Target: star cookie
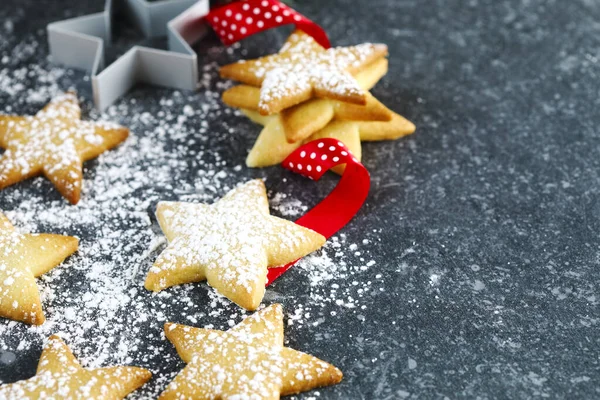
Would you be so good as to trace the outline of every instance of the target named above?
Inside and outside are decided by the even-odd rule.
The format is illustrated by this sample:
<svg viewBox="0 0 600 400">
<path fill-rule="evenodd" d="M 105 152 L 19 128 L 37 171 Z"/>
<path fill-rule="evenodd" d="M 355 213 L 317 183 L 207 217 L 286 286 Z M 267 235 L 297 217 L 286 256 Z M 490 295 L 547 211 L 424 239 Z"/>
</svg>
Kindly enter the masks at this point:
<svg viewBox="0 0 600 400">
<path fill-rule="evenodd" d="M 0 116 L 0 146 L 6 150 L 0 157 L 0 189 L 29 178 L 43 174 L 50 180 L 64 197 L 74 205 L 79 202 L 82 183 L 82 163 L 96 157 L 105 151 L 114 147 L 126 139 L 128 135 L 128 129 L 112 123 L 102 122 L 80 121 L 81 111 L 74 93 L 69 92 L 55 98 L 34 116 Z"/>
<path fill-rule="evenodd" d="M 278 115 L 288 142 L 293 143 L 303 140 L 326 126 L 331 120 L 335 119 L 365 121 L 390 121 L 394 113 L 373 97 L 370 93 L 366 92 L 367 102 L 364 106 L 338 101 L 326 99 L 312 99 L 281 111 Z M 224 103 L 232 107 L 250 110 L 259 118 L 257 122 L 265 124 L 265 117 L 259 114 L 260 89 L 249 85 L 239 85 L 226 90 L 222 96 Z M 353 76 L 361 88 L 366 91 L 373 87 L 387 72 L 389 62 L 384 58 L 380 58 L 369 65 Z"/>
<path fill-rule="evenodd" d="M 380 115 L 390 115 L 389 120 L 375 121 L 368 117 L 368 107 L 354 105 L 327 99 L 312 99 L 274 115 L 264 116 L 258 112 L 258 89 L 245 85 L 240 85 L 229 95 L 223 97 L 232 106 L 240 107 L 243 113 L 255 122 L 264 126 L 246 160 L 247 167 L 264 167 L 278 164 L 304 143 L 320 138 L 331 137 L 343 141 L 357 159 L 361 159 L 361 141 L 375 141 L 396 139 L 414 132 L 416 127 L 409 121 L 372 98 L 378 105 Z M 387 71 L 387 60 L 381 57 L 353 76 L 363 90 L 370 90 Z M 333 171 L 341 174 L 344 170 L 344 165 L 335 167 Z M 245 95 L 234 95 L 236 90 L 243 91 Z M 302 138 L 291 142 L 291 138 Z"/>
<path fill-rule="evenodd" d="M 122 399 L 148 381 L 151 377 L 151 373 L 146 369 L 135 367 L 109 367 L 94 369 L 84 369 L 75 358 L 69 348 L 60 337 L 54 335 L 49 338 L 44 348 L 38 364 L 36 375 L 32 378 L 0 386 L 0 399 L 87 399 L 110 400 Z"/>
<path fill-rule="evenodd" d="M 254 86 L 261 87 L 258 111 L 263 115 L 270 115 L 315 97 L 326 98 L 363 105 L 367 104 L 367 96 L 351 76 L 379 58 L 387 56 L 387 45 L 366 43 L 357 46 L 332 48 L 326 50 L 304 32 L 296 30 L 289 38 L 279 53 L 254 60 L 245 60 L 224 66 L 220 70 L 221 76 Z"/>
<path fill-rule="evenodd" d="M 283 314 L 281 305 L 276 304 L 257 312 L 227 331 L 203 329 L 170 323 L 165 324 L 165 335 L 175 346 L 179 355 L 187 365 L 174 379 L 160 396 L 160 400 L 191 398 L 200 399 L 278 399 L 282 396 L 295 394 L 323 386 L 339 383 L 342 379 L 342 373 L 335 367 L 310 355 L 283 346 L 284 341 L 283 326 Z"/>
<path fill-rule="evenodd" d="M 0 317 L 37 325 L 41 325 L 45 320 L 42 308 L 40 296 L 35 279 L 61 263 L 66 258 L 78 249 L 78 239 L 74 237 L 51 234 L 21 234 L 17 232 L 5 216 L 0 212 Z"/>
<path fill-rule="evenodd" d="M 156 214 L 159 223 L 169 243 L 167 248 L 161 253 L 150 270 L 144 286 L 149 290 L 158 291 L 174 285 L 205 280 L 218 291 L 240 306 L 249 310 L 256 310 L 264 295 L 268 268 L 287 264 L 321 247 L 326 240 L 322 235 L 289 221 L 270 215 L 265 186 L 261 180 L 253 180 L 229 192 L 213 205 L 178 202 L 162 202 L 158 204 Z"/>
<path fill-rule="evenodd" d="M 261 132 L 247 158 L 246 163 L 248 167 L 264 167 L 278 164 L 284 161 L 286 157 L 303 144 L 320 138 L 334 138 L 345 144 L 353 155 L 360 161 L 362 156 L 361 141 L 371 141 L 392 140 L 415 132 L 415 126 L 403 117 L 394 113 L 392 120 L 387 122 L 361 121 L 347 121 L 335 120 L 330 122 L 326 127 L 312 135 L 304 141 L 289 143 L 286 139 L 283 128 L 279 119 L 270 120 Z M 331 169 L 340 175 L 346 166 L 341 165 Z"/>
<path fill-rule="evenodd" d="M 345 144 L 357 159 L 361 160 L 361 141 L 372 141 L 391 140 L 414 133 L 415 125 L 400 115 L 379 104 L 392 115 L 390 121 L 380 121 L 360 120 L 360 112 L 354 117 L 350 114 L 335 114 L 330 118 L 323 119 L 320 124 L 315 124 L 316 115 L 305 123 L 312 129 L 306 130 L 312 134 L 302 140 L 290 144 L 287 123 L 288 117 L 285 112 L 267 117 L 260 115 L 250 101 L 246 102 L 251 108 L 242 108 L 242 112 L 252 120 L 264 126 L 246 160 L 247 167 L 264 167 L 279 164 L 289 155 L 304 143 L 320 138 L 331 137 L 341 141 Z M 361 87 L 367 90 L 374 86 L 382 74 L 380 73 L 382 66 L 379 61 L 354 76 Z M 292 108 L 293 113 L 303 113 L 302 108 L 306 106 L 309 114 L 312 102 L 330 103 L 329 107 L 336 108 L 336 100 L 310 100 Z M 334 172 L 343 173 L 344 165 L 333 168 Z M 322 125 L 326 121 L 325 125 L 317 131 L 313 129 Z M 362 106 L 350 105 L 350 107 L 359 108 Z M 387 71 L 387 61 L 385 61 L 385 68 Z"/>
</svg>

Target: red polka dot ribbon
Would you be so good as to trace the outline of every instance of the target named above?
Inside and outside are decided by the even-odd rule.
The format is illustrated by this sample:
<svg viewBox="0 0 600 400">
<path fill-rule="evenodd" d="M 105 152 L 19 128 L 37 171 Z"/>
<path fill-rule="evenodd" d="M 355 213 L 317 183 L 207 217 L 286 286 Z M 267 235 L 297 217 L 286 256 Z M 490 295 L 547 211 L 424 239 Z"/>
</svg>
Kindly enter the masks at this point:
<svg viewBox="0 0 600 400">
<path fill-rule="evenodd" d="M 293 23 L 299 29 L 310 35 L 323 47 L 330 48 L 330 42 L 324 30 L 317 24 L 278 0 L 242 0 L 211 10 L 206 19 L 225 45 L 229 45 L 257 33 L 273 28 Z"/>
<path fill-rule="evenodd" d="M 354 157 L 343 143 L 335 139 L 327 138 L 312 141 L 302 146 L 284 160 L 282 164 L 285 168 L 314 180 L 318 180 L 330 169 L 338 165 L 347 164 L 344 172 L 338 184 L 330 194 L 322 201 L 295 222 L 300 225 L 318 232 L 327 238 L 331 237 L 349 222 L 364 204 L 370 188 L 370 177 L 366 168 Z M 297 260 L 284 266 L 269 269 L 267 279 L 267 287 L 297 262 Z"/>
</svg>

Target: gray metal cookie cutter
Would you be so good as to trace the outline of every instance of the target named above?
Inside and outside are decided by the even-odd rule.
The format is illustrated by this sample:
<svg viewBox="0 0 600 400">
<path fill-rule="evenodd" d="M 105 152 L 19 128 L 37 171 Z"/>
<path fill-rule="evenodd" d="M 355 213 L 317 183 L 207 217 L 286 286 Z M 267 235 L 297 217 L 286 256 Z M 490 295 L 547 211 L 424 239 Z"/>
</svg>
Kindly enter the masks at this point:
<svg viewBox="0 0 600 400">
<path fill-rule="evenodd" d="M 47 27 L 48 39 L 52 61 L 58 63 L 88 71 L 91 75 L 94 102 L 97 108 L 102 111 L 127 92 L 138 82 L 187 90 L 196 90 L 198 83 L 198 57 L 189 45 L 202 38 L 208 31 L 208 26 L 201 20 L 209 13 L 209 0 L 166 0 L 154 2 L 143 0 L 106 0 L 104 11 L 93 14 L 51 23 Z M 119 58 L 105 68 L 105 43 L 111 42 L 111 27 L 115 6 L 123 7 L 130 21 L 143 32 L 144 36 L 148 38 L 167 35 L 169 51 L 136 45 Z"/>
</svg>

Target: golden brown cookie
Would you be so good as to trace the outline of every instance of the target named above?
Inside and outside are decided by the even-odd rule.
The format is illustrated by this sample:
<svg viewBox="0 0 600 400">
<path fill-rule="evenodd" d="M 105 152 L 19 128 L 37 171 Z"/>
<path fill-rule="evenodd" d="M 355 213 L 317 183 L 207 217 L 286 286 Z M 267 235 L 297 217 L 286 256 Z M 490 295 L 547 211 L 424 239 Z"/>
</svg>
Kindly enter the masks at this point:
<svg viewBox="0 0 600 400">
<path fill-rule="evenodd" d="M 0 386 L 0 399 L 79 399 L 116 400 L 125 398 L 128 394 L 139 388 L 151 378 L 151 372 L 145 369 L 136 367 L 109 367 L 94 369 L 83 369 L 68 347 L 59 336 L 53 335 L 48 339 L 39 361 L 36 375 L 32 378 Z"/>
<path fill-rule="evenodd" d="M 0 189 L 29 178 L 43 174 L 50 180 L 64 197 L 73 204 L 79 202 L 82 182 L 82 163 L 96 157 L 105 151 L 114 147 L 126 139 L 128 135 L 128 129 L 112 123 L 80 121 L 81 111 L 74 93 L 69 92 L 55 98 L 34 116 L 0 116 L 0 146 L 6 150 L 0 157 Z"/>
<path fill-rule="evenodd" d="M 368 92 L 366 92 L 367 99 L 367 103 L 363 106 L 324 99 L 315 99 L 281 111 L 281 119 L 286 135 L 288 142 L 295 142 L 303 140 L 324 127 L 333 119 L 344 120 L 369 121 L 387 121 L 391 120 L 393 113 Z"/>
<path fill-rule="evenodd" d="M 333 119 L 368 121 L 390 121 L 394 113 L 366 91 L 367 104 L 363 106 L 349 103 L 326 99 L 312 99 L 281 111 L 272 117 L 279 116 L 288 142 L 293 143 L 303 140 L 323 128 Z M 256 122 L 265 125 L 265 117 L 259 114 L 259 105 L 260 89 L 249 85 L 239 85 L 226 90 L 221 97 L 228 106 L 256 111 L 251 117 Z M 365 90 L 370 90 L 387 71 L 388 61 L 384 58 L 380 58 L 355 75 L 355 79 L 361 88 Z"/>
<path fill-rule="evenodd" d="M 344 375 L 337 368 L 310 355 L 283 346 L 284 340 L 282 306 L 276 304 L 255 313 L 236 326 L 227 331 L 210 330 L 169 323 L 165 324 L 165 335 L 175 346 L 179 355 L 187 365 L 174 379 L 160 396 L 160 400 L 189 398 L 205 399 L 279 399 L 281 395 L 295 394 L 323 386 L 339 383 Z"/>
<path fill-rule="evenodd" d="M 256 93 L 248 95 L 257 89 L 248 86 L 240 85 L 246 93 L 244 104 L 251 107 L 240 109 L 246 116 L 255 122 L 264 126 L 246 160 L 247 167 L 264 167 L 278 164 L 305 142 L 324 137 L 332 137 L 344 142 L 357 159 L 361 160 L 361 141 L 392 140 L 412 133 L 416 130 L 414 124 L 397 114 L 381 105 L 391 115 L 391 119 L 387 121 L 360 121 L 360 112 L 354 117 L 352 113 L 361 106 L 351 105 L 344 106 L 344 111 L 331 114 L 323 113 L 324 118 L 317 117 L 315 112 L 311 118 L 307 118 L 303 128 L 300 117 L 296 129 L 312 133 L 301 141 L 289 143 L 289 134 L 290 118 L 294 115 L 283 112 L 266 117 L 261 115 L 257 111 Z M 366 90 L 372 88 L 388 69 L 387 59 L 378 59 L 362 71 L 354 75 L 360 86 Z M 300 110 L 305 106 L 307 111 L 312 108 L 314 103 L 329 103 L 329 107 L 335 108 L 339 102 L 329 100 L 313 99 L 294 107 Z M 332 170 L 338 173 L 343 172 L 345 166 L 338 166 Z M 325 125 L 321 127 L 323 121 L 328 121 Z M 308 115 L 311 111 L 301 112 Z"/>
<path fill-rule="evenodd" d="M 253 86 L 244 84 L 240 84 L 227 89 L 222 95 L 223 101 L 228 105 L 235 108 L 241 108 L 250 109 L 259 113 L 260 92 L 260 88 Z M 389 61 L 384 57 L 374 61 L 368 65 L 362 70 L 353 75 L 353 76 L 363 90 L 370 90 L 381 78 L 387 74 Z"/>
<path fill-rule="evenodd" d="M 253 168 L 260 168 L 275 165 L 280 163 L 295 150 L 301 146 L 303 142 L 299 141 L 294 143 L 288 143 L 283 126 L 280 118 L 276 117 L 268 120 L 256 140 L 246 159 L 246 166 Z M 253 111 L 247 110 L 242 110 L 250 119 L 255 120 L 254 115 L 261 115 Z"/>
<path fill-rule="evenodd" d="M 247 157 L 246 161 L 247 167 L 265 167 L 281 163 L 285 158 L 304 143 L 317 139 L 327 137 L 336 138 L 346 145 L 357 159 L 361 160 L 361 141 L 370 141 L 393 140 L 414 133 L 416 126 L 398 114 L 394 113 L 391 121 L 384 122 L 368 121 L 351 121 L 333 120 L 326 127 L 315 133 L 302 142 L 289 143 L 286 138 L 284 129 L 279 118 L 270 118 L 259 135 Z M 343 165 L 333 169 L 334 172 L 340 173 L 344 170 Z M 257 114 L 250 110 L 242 110 L 247 116 Z"/>
<path fill-rule="evenodd" d="M 67 257 L 76 251 L 78 247 L 78 239 L 74 237 L 50 234 L 22 234 L 17 232 L 6 217 L 0 212 L 0 317 L 37 325 L 41 325 L 45 320 L 42 308 L 40 296 L 35 279 L 61 263 Z"/>
<path fill-rule="evenodd" d="M 373 44 L 367 43 L 350 47 L 339 47 L 326 50 L 316 43 L 313 38 L 298 29 L 289 38 L 279 53 L 254 60 L 245 60 L 221 67 L 221 77 L 233 79 L 254 86 L 261 86 L 259 106 L 259 112 L 264 115 L 270 115 L 315 97 L 326 98 L 364 105 L 367 101 L 366 95 L 352 76 L 374 61 L 387 55 L 387 46 L 382 44 Z"/>
<path fill-rule="evenodd" d="M 250 310 L 257 309 L 264 295 L 268 268 L 286 264 L 320 248 L 326 241 L 322 235 L 289 221 L 270 215 L 265 186 L 261 180 L 253 180 L 229 192 L 213 205 L 176 202 L 162 202 L 158 204 L 156 214 L 161 227 L 169 243 L 167 248 L 161 253 L 148 273 L 145 286 L 149 290 L 158 291 L 174 285 L 205 280 L 218 291 L 240 306 Z"/>
</svg>

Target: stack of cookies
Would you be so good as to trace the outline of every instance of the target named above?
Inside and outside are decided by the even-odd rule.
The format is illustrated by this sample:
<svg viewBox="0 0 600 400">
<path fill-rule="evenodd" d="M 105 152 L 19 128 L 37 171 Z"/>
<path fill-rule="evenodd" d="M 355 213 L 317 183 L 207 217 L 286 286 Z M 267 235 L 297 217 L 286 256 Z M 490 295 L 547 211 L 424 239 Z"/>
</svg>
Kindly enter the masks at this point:
<svg viewBox="0 0 600 400">
<path fill-rule="evenodd" d="M 357 159 L 361 160 L 361 141 L 391 140 L 413 133 L 415 129 L 414 124 L 387 108 L 368 92 L 388 72 L 387 45 L 367 43 L 355 46 L 324 49 L 311 37 L 298 29 L 291 34 L 279 53 L 254 60 L 244 60 L 222 67 L 220 71 L 222 77 L 232 79 L 244 83 L 229 89 L 223 93 L 223 100 L 226 104 L 239 109 L 252 120 L 264 126 L 246 160 L 247 167 L 264 167 L 279 164 L 290 154 L 304 143 L 321 138 L 330 137 L 342 141 Z M 341 174 L 343 168 L 335 170 Z"/>
</svg>

